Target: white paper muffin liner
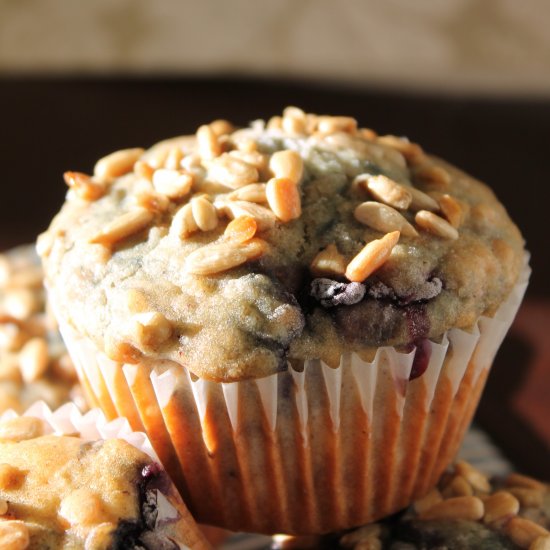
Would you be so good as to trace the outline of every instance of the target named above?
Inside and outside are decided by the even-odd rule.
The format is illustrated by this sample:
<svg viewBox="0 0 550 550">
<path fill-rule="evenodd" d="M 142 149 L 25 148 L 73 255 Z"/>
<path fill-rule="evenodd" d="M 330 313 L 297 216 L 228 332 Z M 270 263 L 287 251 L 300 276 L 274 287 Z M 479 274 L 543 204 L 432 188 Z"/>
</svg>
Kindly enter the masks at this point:
<svg viewBox="0 0 550 550">
<path fill-rule="evenodd" d="M 20 415 L 12 410 L 6 411 L 0 415 L 0 422 L 21 416 L 26 416 L 39 418 L 45 422 L 44 434 L 75 436 L 87 441 L 93 441 L 111 439 L 122 439 L 146 454 L 153 460 L 159 464 L 159 459 L 146 434 L 133 431 L 128 421 L 124 417 L 108 421 L 103 412 L 98 409 L 91 410 L 84 414 L 72 403 L 67 403 L 53 412 L 44 401 L 38 401 Z M 166 489 L 155 489 L 158 514 L 155 523 L 155 529 L 162 529 L 170 524 L 179 523 L 179 530 L 182 536 L 182 540 L 173 540 L 181 550 L 206 550 L 210 548 L 174 486 L 165 482 Z M 183 540 L 191 545 L 184 544 Z"/>
<path fill-rule="evenodd" d="M 133 431 L 127 419 L 123 418 L 108 421 L 101 409 L 93 409 L 83 414 L 74 403 L 67 403 L 54 411 L 43 401 L 37 401 L 21 415 L 12 410 L 6 411 L 0 415 L 0 422 L 21 416 L 27 416 L 39 418 L 46 423 L 45 433 L 57 435 L 77 435 L 84 440 L 93 441 L 103 439 L 122 439 L 146 454 L 155 461 L 160 462 L 158 457 L 145 433 Z"/>
<path fill-rule="evenodd" d="M 217 383 L 197 378 L 175 363 L 123 364 L 110 360 L 89 341 L 59 319 L 61 332 L 91 399 L 110 417 L 125 416 L 133 428 L 147 432 L 156 451 L 198 520 L 234 530 L 307 534 L 333 531 L 363 524 L 399 510 L 428 491 L 454 457 L 474 413 L 492 361 L 518 309 L 529 281 L 530 269 L 526 264 L 517 285 L 492 318 L 481 317 L 470 332 L 452 328 L 437 342 L 430 342 L 431 354 L 426 371 L 416 379 L 409 380 L 416 350 L 402 354 L 392 347 L 379 347 L 373 362 L 365 362 L 355 353 L 344 354 L 335 370 L 318 360 L 307 361 L 302 372 L 291 369 L 262 379 L 231 383 Z"/>
</svg>

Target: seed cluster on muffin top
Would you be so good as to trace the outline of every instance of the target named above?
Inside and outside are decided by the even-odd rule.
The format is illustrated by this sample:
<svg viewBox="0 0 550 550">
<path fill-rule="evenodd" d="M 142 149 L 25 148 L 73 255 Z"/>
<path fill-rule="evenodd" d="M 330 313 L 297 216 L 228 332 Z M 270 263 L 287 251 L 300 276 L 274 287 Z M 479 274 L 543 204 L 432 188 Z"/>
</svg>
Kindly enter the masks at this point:
<svg viewBox="0 0 550 550">
<path fill-rule="evenodd" d="M 436 487 L 416 502 L 406 511 L 377 523 L 369 524 L 347 532 L 323 536 L 302 537 L 274 536 L 273 550 L 302 550 L 346 548 L 357 550 L 428 550 L 433 549 L 476 550 L 547 550 L 550 546 L 550 487 L 545 483 L 524 475 L 513 473 L 502 479 L 489 479 L 485 474 L 469 463 L 460 460 L 446 472 Z"/>
<path fill-rule="evenodd" d="M 187 548 L 184 542 L 191 540 L 198 528 L 188 527 L 189 515 L 167 474 L 147 455 L 121 439 L 111 439 L 103 441 L 88 441 L 79 437 L 47 434 L 47 424 L 39 418 L 23 416 L 0 421 L 0 547 L 6 550 L 42 549 L 131 550 L 178 550 Z M 197 548 L 208 548 L 195 534 Z"/>
<path fill-rule="evenodd" d="M 378 135 L 349 117 L 313 115 L 291 106 L 280 116 L 239 129 L 222 119 L 200 127 L 194 135 L 165 140 L 146 151 L 139 148 L 118 151 L 98 161 L 92 175 L 68 171 L 64 177 L 70 189 L 64 206 L 37 244 L 44 261 L 47 286 L 54 297 L 59 317 L 93 339 L 98 347 L 117 362 L 133 362 L 164 359 L 181 364 L 200 377 L 228 381 L 265 376 L 316 357 L 335 367 L 342 353 L 352 350 L 365 355 L 380 345 L 410 346 L 427 338 L 438 338 L 451 327 L 470 329 L 480 315 L 492 315 L 516 283 L 523 261 L 523 238 L 489 188 L 454 167 L 425 153 L 420 146 L 402 137 Z"/>
</svg>

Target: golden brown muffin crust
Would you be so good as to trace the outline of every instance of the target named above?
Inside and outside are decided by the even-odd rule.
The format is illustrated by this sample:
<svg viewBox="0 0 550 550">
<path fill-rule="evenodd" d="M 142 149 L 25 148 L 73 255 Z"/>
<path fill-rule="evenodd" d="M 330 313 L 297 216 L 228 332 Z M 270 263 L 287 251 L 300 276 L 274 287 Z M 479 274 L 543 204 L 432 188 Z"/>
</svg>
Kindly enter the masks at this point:
<svg viewBox="0 0 550 550">
<path fill-rule="evenodd" d="M 15 538 L 21 539 L 19 548 L 39 549 L 48 548 L 64 549 L 83 548 L 91 550 L 113 550 L 117 548 L 138 548 L 175 550 L 182 548 L 188 534 L 186 524 L 190 517 L 174 487 L 162 469 L 144 453 L 121 439 L 91 442 L 74 436 L 44 435 L 46 426 L 42 420 L 32 417 L 19 417 L 0 422 L 0 546 Z M 168 503 L 169 513 L 163 511 L 163 503 Z M 201 542 L 197 547 L 204 548 Z"/>
<path fill-rule="evenodd" d="M 380 345 L 409 346 L 424 338 L 438 338 L 451 327 L 469 329 L 480 315 L 492 315 L 516 283 L 524 257 L 522 236 L 488 187 L 401 137 L 377 135 L 347 117 L 321 117 L 290 108 L 281 117 L 237 131 L 220 120 L 198 129 L 196 136 L 164 141 L 145 152 L 135 149 L 119 152 L 99 161 L 92 177 L 72 172 L 65 175 L 71 188 L 64 206 L 39 244 L 46 268 L 47 282 L 60 318 L 91 339 L 114 360 L 129 362 L 168 359 L 203 377 L 225 381 L 265 376 L 286 368 L 288 362 L 319 358 L 335 367 L 343 351 L 365 352 Z"/>
</svg>

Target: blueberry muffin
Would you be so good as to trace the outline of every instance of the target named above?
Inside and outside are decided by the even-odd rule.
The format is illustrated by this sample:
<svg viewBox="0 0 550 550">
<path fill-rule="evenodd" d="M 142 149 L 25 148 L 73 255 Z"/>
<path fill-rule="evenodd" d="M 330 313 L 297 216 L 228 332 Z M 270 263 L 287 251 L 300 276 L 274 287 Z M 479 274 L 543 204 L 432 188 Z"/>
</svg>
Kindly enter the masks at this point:
<svg viewBox="0 0 550 550">
<path fill-rule="evenodd" d="M 69 190 L 64 206 L 38 241 L 52 307 L 90 398 L 110 416 L 127 415 L 135 429 L 144 429 L 199 519 L 227 528 L 269 532 L 314 532 L 350 527 L 399 510 L 432 486 L 453 456 L 472 415 L 494 355 L 525 291 L 523 238 L 490 188 L 403 138 L 379 135 L 348 117 L 317 116 L 290 107 L 279 117 L 238 130 L 222 119 L 200 127 L 195 135 L 171 139 L 145 150 L 137 148 L 118 151 L 98 161 L 91 176 L 76 171 L 64 174 Z"/>
<path fill-rule="evenodd" d="M 460 462 L 444 475 L 439 484 L 424 497 L 415 502 L 407 512 L 381 522 L 364 526 L 352 531 L 323 537 L 298 537 L 278 536 L 273 539 L 272 550 L 301 550 L 331 548 L 351 548 L 357 550 L 444 550 L 484 550 L 543 550 L 550 547 L 550 488 L 547 484 L 520 474 L 511 474 L 504 479 L 489 480 L 477 469 L 465 462 Z"/>
<path fill-rule="evenodd" d="M 55 409 L 70 400 L 76 403 L 82 411 L 87 408 L 77 377 L 75 369 L 58 332 L 56 322 L 52 315 L 46 312 L 42 268 L 33 247 L 29 245 L 16 248 L 0 255 L 0 413 L 11 408 L 20 414 L 37 401 L 44 401 L 50 408 Z"/>
<path fill-rule="evenodd" d="M 360 133 L 352 119 L 315 117 L 310 131 L 264 128 L 262 124 L 234 132 L 220 125 L 200 127 L 196 139 L 176 139 L 145 152 L 139 148 L 118 152 L 98 162 L 93 177 L 72 172 L 64 175 L 71 189 L 65 205 L 40 243 L 49 240 L 50 254 L 44 251 L 47 279 L 61 317 L 87 335 L 113 359 L 164 359 L 180 363 L 196 375 L 222 382 L 262 377 L 286 369 L 288 361 L 303 361 L 318 358 L 335 367 L 348 349 L 367 352 L 382 345 L 407 346 L 422 338 L 437 338 L 451 328 L 470 328 L 481 315 L 493 314 L 517 281 L 523 261 L 523 238 L 489 188 L 441 161 L 427 156 L 406 140 Z M 282 123 L 303 115 L 289 110 Z"/>
<path fill-rule="evenodd" d="M 197 527 L 165 472 L 149 456 L 122 440 L 88 441 L 75 436 L 46 435 L 47 425 L 37 417 L 18 417 L 0 422 L 0 547 L 4 549 L 61 549 L 112 550 L 116 549 L 175 550 L 185 548 L 208 548 Z"/>
</svg>

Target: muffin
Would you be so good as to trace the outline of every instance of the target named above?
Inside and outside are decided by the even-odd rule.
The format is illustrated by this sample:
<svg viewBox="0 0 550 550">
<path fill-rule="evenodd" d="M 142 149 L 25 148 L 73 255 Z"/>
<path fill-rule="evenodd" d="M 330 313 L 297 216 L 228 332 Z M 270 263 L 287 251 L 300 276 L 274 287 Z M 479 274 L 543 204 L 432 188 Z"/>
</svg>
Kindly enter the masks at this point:
<svg viewBox="0 0 550 550">
<path fill-rule="evenodd" d="M 46 312 L 43 284 L 42 267 L 32 245 L 25 245 L 0 254 L 0 413 L 10 409 L 21 413 L 37 401 L 44 401 L 50 407 L 56 409 L 71 399 L 76 402 L 81 410 L 85 410 L 87 406 L 77 379 L 76 371 L 57 330 L 57 325 L 53 316 Z"/>
<path fill-rule="evenodd" d="M 518 307 L 528 278 L 522 236 L 492 192 L 479 182 L 401 137 L 380 136 L 348 117 L 317 116 L 289 107 L 282 116 L 240 130 L 221 120 L 200 127 L 195 135 L 166 140 L 146 151 L 138 148 L 118 151 L 99 160 L 92 175 L 67 171 L 68 199 L 38 244 L 52 307 L 89 398 L 110 417 L 126 416 L 135 430 L 145 430 L 195 516 L 203 523 L 252 532 L 321 533 L 360 525 L 395 512 L 430 490 L 454 455 L 473 414 L 494 355 Z"/>
<path fill-rule="evenodd" d="M 433 548 L 459 550 L 479 549 L 498 550 L 544 550 L 550 547 L 550 487 L 545 483 L 523 475 L 514 473 L 502 478 L 489 479 L 472 465 L 465 462 L 459 462 L 444 475 L 436 487 L 404 513 L 374 524 L 367 525 L 348 532 L 316 537 L 274 536 L 272 550 L 314 550 L 344 548 L 359 550 L 428 550 Z"/>
<path fill-rule="evenodd" d="M 32 416 L 23 416 L 0 419 L 0 547 L 7 550 L 40 549 L 46 548 L 100 550 L 130 549 L 153 550 L 205 549 L 209 548 L 171 481 L 158 463 L 145 453 L 122 439 L 112 439 L 91 441 L 76 434 L 68 435 L 52 433 L 52 426 L 45 420 Z M 69 415 L 62 412 L 52 416 L 55 425 L 64 422 L 70 425 Z"/>
</svg>

